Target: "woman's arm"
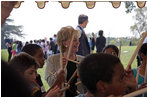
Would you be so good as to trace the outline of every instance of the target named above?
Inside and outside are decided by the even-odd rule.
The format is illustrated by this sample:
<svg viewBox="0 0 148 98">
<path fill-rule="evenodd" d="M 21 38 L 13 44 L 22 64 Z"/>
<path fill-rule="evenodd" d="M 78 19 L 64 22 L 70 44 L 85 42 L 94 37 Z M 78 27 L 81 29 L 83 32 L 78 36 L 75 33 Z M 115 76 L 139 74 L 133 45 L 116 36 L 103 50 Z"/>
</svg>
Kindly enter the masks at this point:
<svg viewBox="0 0 148 98">
<path fill-rule="evenodd" d="M 50 87 L 51 86 L 52 86 L 56 79 L 55 75 L 56 76 L 55 64 L 54 66 L 53 60 L 53 56 L 52 56 L 48 58 L 47 61 L 45 72 L 45 79 Z M 53 76 L 53 74 L 54 74 L 54 75 Z"/>
</svg>

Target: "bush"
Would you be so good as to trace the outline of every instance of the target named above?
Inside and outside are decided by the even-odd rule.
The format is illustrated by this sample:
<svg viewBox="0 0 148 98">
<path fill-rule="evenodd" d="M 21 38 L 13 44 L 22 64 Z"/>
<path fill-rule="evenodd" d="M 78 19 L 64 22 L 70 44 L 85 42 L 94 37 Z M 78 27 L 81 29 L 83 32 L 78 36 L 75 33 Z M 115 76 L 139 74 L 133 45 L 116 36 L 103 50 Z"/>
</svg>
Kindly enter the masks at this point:
<svg viewBox="0 0 148 98">
<path fill-rule="evenodd" d="M 113 44 L 119 46 L 118 43 L 118 38 L 109 37 L 107 37 L 106 40 L 106 45 L 111 44 Z M 129 42 L 130 42 L 129 38 L 125 37 L 120 37 L 122 38 L 119 38 L 122 42 L 122 46 L 129 46 Z M 139 39 L 133 37 L 132 40 L 132 46 L 136 46 L 138 44 L 139 40 Z"/>
</svg>

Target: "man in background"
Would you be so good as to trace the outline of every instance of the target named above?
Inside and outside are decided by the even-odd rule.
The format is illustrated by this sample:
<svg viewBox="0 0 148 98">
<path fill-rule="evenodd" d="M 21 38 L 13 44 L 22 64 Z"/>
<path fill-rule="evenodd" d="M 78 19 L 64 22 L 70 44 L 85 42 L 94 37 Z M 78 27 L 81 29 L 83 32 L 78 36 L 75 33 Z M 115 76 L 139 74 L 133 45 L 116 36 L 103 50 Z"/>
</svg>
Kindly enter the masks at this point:
<svg viewBox="0 0 148 98">
<path fill-rule="evenodd" d="M 88 21 L 88 16 L 83 14 L 81 14 L 80 16 L 79 14 L 78 20 L 78 24 L 79 24 L 76 29 L 81 31 L 81 37 L 79 39 L 80 44 L 78 50 L 77 54 L 80 55 L 85 56 L 89 54 L 90 54 L 90 48 L 87 37 L 85 33 L 84 28 L 86 28 Z"/>
<path fill-rule="evenodd" d="M 97 51 L 95 52 L 102 52 L 103 48 L 104 48 L 106 43 L 106 39 L 103 35 L 103 30 L 100 30 L 98 33 L 99 36 L 96 40 L 96 47 Z"/>
</svg>

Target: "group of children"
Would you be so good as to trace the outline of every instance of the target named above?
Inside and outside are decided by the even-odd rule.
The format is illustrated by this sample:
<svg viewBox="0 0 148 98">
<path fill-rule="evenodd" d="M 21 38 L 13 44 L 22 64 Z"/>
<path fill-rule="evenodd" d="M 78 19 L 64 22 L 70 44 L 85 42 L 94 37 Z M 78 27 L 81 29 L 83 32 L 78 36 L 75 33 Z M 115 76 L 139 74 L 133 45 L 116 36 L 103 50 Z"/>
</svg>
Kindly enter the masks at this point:
<svg viewBox="0 0 148 98">
<path fill-rule="evenodd" d="M 125 71 L 122 64 L 121 63 L 119 58 L 117 57 L 119 52 L 118 48 L 114 45 L 109 45 L 104 48 L 102 52 L 104 53 L 91 54 L 85 57 L 78 68 L 79 72 L 80 79 L 85 87 L 87 88 L 88 92 L 91 96 L 101 96 L 103 97 L 112 95 L 115 96 L 121 96 L 130 92 L 134 92 L 137 88 L 137 84 L 135 78 L 136 78 L 137 70 L 139 71 L 139 76 L 138 85 L 140 85 L 144 83 L 145 70 L 147 61 L 147 43 L 146 43 L 144 44 L 143 44 L 140 50 L 142 60 L 142 64 L 136 69 Z M 64 77 L 64 72 L 62 72 L 61 76 L 59 76 L 55 79 L 57 79 L 51 88 L 48 92 L 45 92 L 45 90 L 42 82 L 41 77 L 37 72 L 37 68 L 42 68 L 44 64 L 44 60 L 43 52 L 42 48 L 38 45 L 34 44 L 29 44 L 25 46 L 24 46 L 21 53 L 17 55 L 11 60 L 9 64 L 13 66 L 11 67 L 17 68 L 17 69 L 24 77 L 28 82 L 30 84 L 30 88 L 32 92 L 32 96 L 59 96 L 59 97 L 63 95 L 63 92 L 60 92 L 60 86 L 62 83 L 62 81 L 60 82 L 61 77 Z"/>
<path fill-rule="evenodd" d="M 43 56 L 43 52 L 42 48 L 38 45 L 34 44 L 27 44 L 29 45 L 25 45 L 22 49 L 22 52 L 15 56 L 14 57 L 10 62 L 9 64 L 13 67 L 18 69 L 16 70 L 21 74 L 22 74 L 25 79 L 26 79 L 32 94 L 31 95 L 31 96 L 38 97 L 44 96 L 53 97 L 60 96 L 61 93 L 61 92 L 58 91 L 60 90 L 58 86 L 55 86 L 59 84 L 56 81 L 53 87 L 51 87 L 50 91 L 46 92 L 45 91 L 41 78 L 41 76 L 37 73 L 37 69 L 40 68 L 42 68 L 44 64 L 44 60 L 45 60 Z M 58 94 L 59 92 L 60 94 Z"/>
<path fill-rule="evenodd" d="M 80 64 L 78 70 L 79 68 L 79 76 L 82 82 L 86 87 L 88 91 L 87 95 L 90 94 L 93 96 L 121 96 L 125 94 L 136 90 L 136 87 L 140 85 L 146 82 L 144 78 L 142 78 L 146 76 L 147 52 L 147 43 L 143 44 L 140 50 L 140 55 L 142 59 L 142 63 L 141 64 L 138 68 L 126 71 L 124 69 L 122 64 L 121 63 L 119 58 L 117 57 L 118 53 L 111 47 L 104 49 L 104 53 L 93 54 L 89 55 L 86 57 L 84 59 Z M 26 50 L 24 46 L 23 52 L 17 55 L 10 61 L 9 65 L 6 63 L 2 61 L 1 64 L 2 68 L 2 96 L 10 97 L 15 96 L 49 96 L 61 96 L 63 92 L 59 88 L 62 82 L 60 80 L 63 75 L 64 77 L 64 72 L 65 71 L 61 70 L 61 74 L 57 77 L 55 82 L 49 90 L 45 93 L 45 91 L 41 89 L 43 88 L 42 83 L 40 77 L 41 76 L 37 74 L 37 68 L 42 68 L 44 64 L 43 51 L 40 47 L 33 45 L 32 44 L 32 51 L 30 51 L 31 47 L 31 46 L 28 45 Z M 16 1 L 8 2 L 2 1 L 2 19 L 1 23 L 2 25 L 7 17 L 8 17 L 14 6 L 17 2 Z M 137 84 L 135 78 L 135 77 L 139 77 L 138 81 L 138 85 Z M 30 89 L 32 93 L 32 95 L 30 95 Z M 8 85 L 3 85 L 4 84 L 10 84 Z M 17 69 L 17 72 L 14 70 Z M 23 77 L 20 76 L 23 75 Z"/>
</svg>

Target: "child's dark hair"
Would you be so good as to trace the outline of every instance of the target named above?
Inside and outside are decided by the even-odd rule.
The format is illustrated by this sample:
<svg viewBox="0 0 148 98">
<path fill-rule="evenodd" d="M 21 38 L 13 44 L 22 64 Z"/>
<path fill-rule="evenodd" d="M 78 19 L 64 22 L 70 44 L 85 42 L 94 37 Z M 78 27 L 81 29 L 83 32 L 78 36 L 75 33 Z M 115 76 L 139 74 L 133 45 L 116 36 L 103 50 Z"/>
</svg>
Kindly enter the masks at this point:
<svg viewBox="0 0 148 98">
<path fill-rule="evenodd" d="M 58 35 L 54 34 L 54 38 L 55 37 Z"/>
<path fill-rule="evenodd" d="M 119 58 L 109 54 L 99 53 L 95 54 L 93 54 L 89 55 L 82 60 L 82 62 L 81 62 L 78 70 L 79 70 L 80 79 L 82 82 L 92 94 L 95 94 L 96 92 L 96 85 L 98 81 L 108 82 L 106 83 L 108 83 L 112 81 L 112 76 L 114 72 L 114 67 L 115 69 L 116 64 L 120 63 L 120 62 Z"/>
<path fill-rule="evenodd" d="M 39 65 L 33 57 L 28 54 L 24 52 L 19 53 L 18 55 L 14 56 L 12 60 L 11 60 L 9 64 L 13 65 L 11 66 L 15 68 L 15 66 L 20 73 L 24 73 L 24 71 L 33 66 L 35 66 L 36 69 L 37 67 L 38 69 Z"/>
<path fill-rule="evenodd" d="M 50 41 L 54 40 L 52 39 L 54 38 L 50 38 Z"/>
<path fill-rule="evenodd" d="M 35 44 L 27 44 L 29 45 L 25 45 L 22 49 L 22 52 L 25 52 L 32 56 L 34 56 L 36 54 L 37 50 L 41 48 L 39 45 Z"/>
<path fill-rule="evenodd" d="M 19 68 L 17 67 L 11 67 L 15 64 L 11 65 L 9 65 L 5 62 L 1 60 L 1 96 L 4 97 L 31 97 L 31 90 L 29 86 L 30 86 L 27 82 L 22 75 L 23 74 L 18 73 L 17 69 Z"/>
<path fill-rule="evenodd" d="M 118 57 L 119 50 L 117 46 L 113 45 L 107 45 L 107 46 L 103 48 L 102 52 L 104 53 L 106 49 L 111 48 L 112 48 L 116 53 Z"/>
<path fill-rule="evenodd" d="M 147 53 L 147 43 L 144 43 L 141 47 L 139 51 L 141 55 L 142 52 L 146 57 Z"/>
<path fill-rule="evenodd" d="M 98 34 L 101 36 L 103 36 L 103 30 L 99 30 Z"/>
</svg>

